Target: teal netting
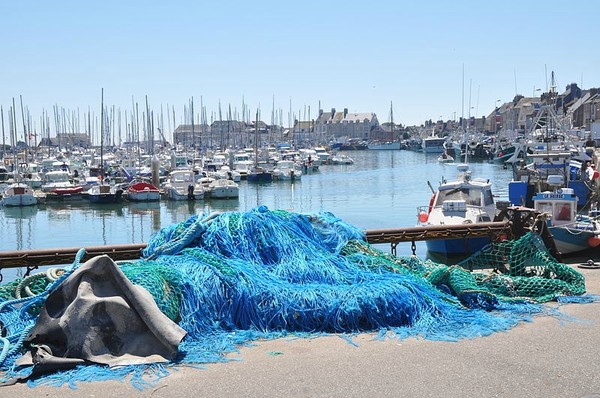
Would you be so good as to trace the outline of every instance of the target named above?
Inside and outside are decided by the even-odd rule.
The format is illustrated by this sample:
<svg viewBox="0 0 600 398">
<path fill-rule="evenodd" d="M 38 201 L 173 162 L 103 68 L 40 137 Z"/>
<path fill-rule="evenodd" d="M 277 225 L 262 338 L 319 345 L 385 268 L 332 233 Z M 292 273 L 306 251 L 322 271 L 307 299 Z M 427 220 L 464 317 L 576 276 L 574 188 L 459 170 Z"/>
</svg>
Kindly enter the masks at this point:
<svg viewBox="0 0 600 398">
<path fill-rule="evenodd" d="M 584 278 L 577 272 L 549 256 L 535 235 L 489 247 L 459 266 L 448 266 L 412 257 L 394 257 L 366 243 L 363 232 L 329 213 L 306 215 L 280 210 L 272 211 L 262 206 L 247 212 L 233 212 L 192 217 L 184 222 L 166 227 L 153 236 L 143 254 L 144 260 L 121 264 L 121 268 L 131 281 L 146 288 L 154 297 L 160 309 L 189 333 L 180 345 L 178 358 L 173 364 L 189 363 L 198 364 L 225 360 L 225 354 L 236 350 L 237 346 L 259 338 L 274 338 L 289 335 L 313 336 L 324 333 L 341 333 L 376 332 L 380 335 L 410 336 L 449 341 L 488 335 L 497 331 L 506 330 L 546 310 L 539 303 L 566 295 L 579 295 L 585 292 Z M 0 305 L 0 318 L 5 330 L 0 365 L 6 377 L 26 374 L 31 370 L 14 368 L 14 361 L 23 350 L 22 339 L 35 320 L 35 307 L 60 280 L 49 284 L 42 293 L 30 300 L 4 298 Z M 161 365 L 110 369 L 97 366 L 82 366 L 70 371 L 46 376 L 31 382 L 57 384 L 122 377 L 133 374 L 138 386 L 143 385 L 143 372 L 159 378 L 167 369 Z M 465 269 L 486 266 L 506 273 L 469 272 Z"/>
</svg>

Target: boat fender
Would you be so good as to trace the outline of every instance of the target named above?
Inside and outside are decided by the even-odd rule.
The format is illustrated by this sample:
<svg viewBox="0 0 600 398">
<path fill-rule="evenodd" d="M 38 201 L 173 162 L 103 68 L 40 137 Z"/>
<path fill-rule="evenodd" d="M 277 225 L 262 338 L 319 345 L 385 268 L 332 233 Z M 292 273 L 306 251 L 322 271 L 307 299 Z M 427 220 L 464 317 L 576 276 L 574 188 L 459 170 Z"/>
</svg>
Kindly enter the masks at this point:
<svg viewBox="0 0 600 398">
<path fill-rule="evenodd" d="M 588 245 L 591 247 L 598 247 L 600 244 L 600 237 L 598 236 L 593 236 L 588 239 Z"/>
<path fill-rule="evenodd" d="M 426 211 L 421 211 L 418 216 L 418 218 L 419 222 L 424 223 L 428 221 L 428 213 L 424 212 Z"/>
<path fill-rule="evenodd" d="M 435 198 L 435 192 L 431 197 L 429 202 L 428 213 L 432 213 L 430 212 L 432 211 Z"/>
</svg>

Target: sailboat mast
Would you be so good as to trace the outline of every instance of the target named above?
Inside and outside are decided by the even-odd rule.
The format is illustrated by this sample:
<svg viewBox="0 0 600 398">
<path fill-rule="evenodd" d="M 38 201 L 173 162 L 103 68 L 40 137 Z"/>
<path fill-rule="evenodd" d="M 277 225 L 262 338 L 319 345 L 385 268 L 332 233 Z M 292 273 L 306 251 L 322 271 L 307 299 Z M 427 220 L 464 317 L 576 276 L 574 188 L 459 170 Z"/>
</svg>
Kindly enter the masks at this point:
<svg viewBox="0 0 600 398">
<path fill-rule="evenodd" d="M 15 182 L 18 183 L 19 179 L 18 164 L 19 164 L 18 160 L 17 139 L 18 139 L 16 119 L 16 114 L 15 101 L 13 96 L 12 122 L 13 130 L 13 146 L 12 144 L 14 163 L 13 174 Z"/>
<path fill-rule="evenodd" d="M 101 111 L 100 132 L 100 173 L 101 179 L 103 182 L 104 178 L 104 174 L 103 153 L 104 129 L 104 116 L 103 95 L 103 87 L 101 90 Z"/>
<path fill-rule="evenodd" d="M 391 140 L 393 141 L 395 140 L 394 131 L 394 127 L 395 127 L 393 119 L 393 104 L 391 100 L 390 102 L 390 122 L 391 136 Z"/>
<path fill-rule="evenodd" d="M 25 117 L 23 107 L 22 95 L 20 95 L 20 105 L 22 117 L 23 126 L 24 132 L 23 130 L 25 145 L 26 143 L 26 156 L 28 151 L 29 145 L 29 138 L 27 132 L 26 124 L 25 121 Z"/>
<path fill-rule="evenodd" d="M 258 119 L 259 115 L 258 108 L 256 112 L 255 129 L 255 144 L 254 142 L 255 149 L 254 164 L 255 168 L 257 167 L 258 163 Z"/>
<path fill-rule="evenodd" d="M 2 142 L 3 146 L 2 151 L 2 158 L 5 158 L 6 156 L 6 146 L 5 133 L 4 122 L 3 109 L 1 105 L 0 107 L 0 115 L 2 127 Z"/>
</svg>

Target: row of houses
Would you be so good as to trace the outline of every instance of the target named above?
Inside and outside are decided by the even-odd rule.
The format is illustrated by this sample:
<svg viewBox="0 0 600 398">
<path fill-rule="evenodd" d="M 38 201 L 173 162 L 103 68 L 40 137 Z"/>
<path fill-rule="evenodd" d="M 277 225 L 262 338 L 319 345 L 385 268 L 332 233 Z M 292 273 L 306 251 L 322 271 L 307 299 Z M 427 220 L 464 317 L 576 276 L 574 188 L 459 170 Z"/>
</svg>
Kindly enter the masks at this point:
<svg viewBox="0 0 600 398">
<path fill-rule="evenodd" d="M 590 131 L 594 123 L 600 119 L 600 103 L 599 88 L 594 88 L 583 90 L 574 83 L 570 83 L 563 92 L 559 93 L 553 88 L 539 97 L 525 97 L 517 94 L 511 102 L 505 103 L 495 109 L 486 117 L 482 119 L 483 125 L 481 130 L 490 133 L 505 129 L 520 132 L 525 132 L 531 129 L 543 107 L 551 107 L 567 128 Z"/>
<path fill-rule="evenodd" d="M 257 144 L 261 146 L 268 143 L 287 142 L 296 145 L 327 143 L 335 140 L 354 139 L 368 140 L 377 139 L 392 139 L 391 130 L 380 125 L 375 113 L 350 113 L 346 107 L 343 111 L 338 111 L 334 108 L 329 112 L 319 111 L 318 118 L 308 121 L 302 121 L 296 120 L 291 128 L 286 128 L 276 125 L 268 125 L 262 121 L 254 122 L 244 122 L 235 120 L 217 121 L 210 124 L 193 125 L 189 124 L 179 125 L 173 133 L 174 142 L 188 147 L 206 147 L 210 148 L 221 147 L 250 147 Z"/>
</svg>

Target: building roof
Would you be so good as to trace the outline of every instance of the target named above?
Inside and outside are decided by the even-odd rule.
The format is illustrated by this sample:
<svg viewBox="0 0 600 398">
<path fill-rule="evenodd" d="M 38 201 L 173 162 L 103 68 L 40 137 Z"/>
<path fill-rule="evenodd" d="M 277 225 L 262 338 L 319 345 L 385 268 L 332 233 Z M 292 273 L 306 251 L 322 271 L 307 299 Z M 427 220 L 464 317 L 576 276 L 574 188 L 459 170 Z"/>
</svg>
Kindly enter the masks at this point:
<svg viewBox="0 0 600 398">
<path fill-rule="evenodd" d="M 373 119 L 374 115 L 373 113 L 347 113 L 344 119 L 345 121 L 357 123 L 360 122 L 369 122 Z"/>
</svg>

